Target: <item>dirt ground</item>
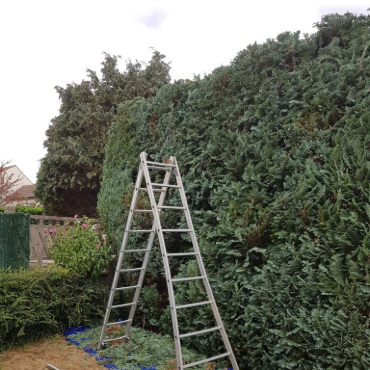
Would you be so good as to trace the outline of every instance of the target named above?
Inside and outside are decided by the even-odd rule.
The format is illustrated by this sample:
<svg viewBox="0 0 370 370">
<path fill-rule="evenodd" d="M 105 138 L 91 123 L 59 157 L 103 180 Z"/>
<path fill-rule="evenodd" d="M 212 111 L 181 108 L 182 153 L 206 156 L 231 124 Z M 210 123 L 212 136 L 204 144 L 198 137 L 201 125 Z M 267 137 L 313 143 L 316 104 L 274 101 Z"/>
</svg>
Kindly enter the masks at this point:
<svg viewBox="0 0 370 370">
<path fill-rule="evenodd" d="M 106 369 L 102 366 L 98 365 L 95 359 L 77 347 L 68 343 L 63 337 L 56 337 L 38 341 L 30 344 L 24 347 L 10 350 L 0 353 L 0 370 L 47 370 L 46 363 L 50 364 L 61 370 L 78 370 L 82 369 L 101 370 Z"/>
</svg>

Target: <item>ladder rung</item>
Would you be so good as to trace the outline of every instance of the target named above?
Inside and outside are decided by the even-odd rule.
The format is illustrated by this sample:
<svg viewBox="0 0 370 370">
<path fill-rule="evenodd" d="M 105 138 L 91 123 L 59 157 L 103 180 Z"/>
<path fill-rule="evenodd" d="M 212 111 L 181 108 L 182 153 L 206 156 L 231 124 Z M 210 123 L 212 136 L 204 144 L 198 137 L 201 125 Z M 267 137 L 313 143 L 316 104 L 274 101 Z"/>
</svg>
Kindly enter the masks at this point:
<svg viewBox="0 0 370 370">
<path fill-rule="evenodd" d="M 157 206 L 158 209 L 166 209 L 181 210 L 186 210 L 186 207 L 174 206 Z"/>
<path fill-rule="evenodd" d="M 107 327 L 108 326 L 119 324 L 124 324 L 131 321 L 129 318 L 128 320 L 124 320 L 110 323 L 107 323 Z"/>
<path fill-rule="evenodd" d="M 126 253 L 135 252 L 145 252 L 150 250 L 148 249 L 130 249 L 125 251 Z"/>
<path fill-rule="evenodd" d="M 172 282 L 179 282 L 186 281 L 197 280 L 202 279 L 205 277 L 203 276 L 199 276 L 195 277 L 181 278 L 172 279 Z"/>
<path fill-rule="evenodd" d="M 162 229 L 162 232 L 190 232 L 194 230 L 191 229 Z"/>
<path fill-rule="evenodd" d="M 130 233 L 147 233 L 154 232 L 154 230 L 150 229 L 146 229 L 148 230 L 130 230 Z"/>
<path fill-rule="evenodd" d="M 189 256 L 196 255 L 199 253 L 195 252 L 184 252 L 182 253 L 168 253 L 167 255 L 168 257 L 172 257 Z"/>
<path fill-rule="evenodd" d="M 220 355 L 209 358 L 192 363 L 188 364 L 183 366 L 184 369 L 187 368 L 196 366 L 206 362 L 210 362 L 221 358 L 226 357 L 230 355 L 230 352 L 227 352 L 227 353 Z"/>
<path fill-rule="evenodd" d="M 153 189 L 153 192 L 165 192 L 165 190 L 159 189 Z M 140 188 L 141 191 L 148 192 L 148 189 L 146 188 Z"/>
<path fill-rule="evenodd" d="M 116 291 L 127 290 L 136 288 L 140 286 L 141 285 L 137 285 L 133 286 L 121 287 L 115 289 Z"/>
<path fill-rule="evenodd" d="M 176 166 L 172 164 L 162 163 L 150 161 L 146 161 L 147 164 L 152 165 L 158 166 L 171 167 L 175 168 Z"/>
<path fill-rule="evenodd" d="M 108 339 L 103 340 L 102 343 L 106 343 L 117 340 L 121 340 L 125 338 L 129 339 L 129 337 L 127 336 L 124 336 L 120 337 Z"/>
<path fill-rule="evenodd" d="M 134 302 L 129 303 L 116 305 L 111 306 L 112 310 L 114 308 L 118 308 L 131 306 L 137 304 Z"/>
<path fill-rule="evenodd" d="M 174 185 L 164 184 L 156 183 L 152 183 L 152 186 L 165 187 L 171 188 L 175 188 L 179 189 L 181 187 L 178 185 Z"/>
<path fill-rule="evenodd" d="M 160 170 L 168 171 L 170 168 L 155 166 L 150 166 L 152 165 L 146 167 L 149 169 L 153 169 Z"/>
<path fill-rule="evenodd" d="M 122 269 L 120 270 L 121 274 L 123 272 L 128 272 L 139 271 L 144 269 L 142 266 L 141 268 L 136 268 L 126 269 Z"/>
<path fill-rule="evenodd" d="M 177 306 L 174 308 L 178 309 L 194 307 L 202 305 L 204 305 L 212 303 L 212 301 L 203 301 L 201 302 L 200 302 L 189 304 Z"/>
<path fill-rule="evenodd" d="M 198 335 L 210 332 L 215 331 L 222 328 L 220 327 L 222 326 L 218 326 L 216 327 L 202 330 L 179 335 L 179 338 L 182 338 L 191 336 Z"/>
<path fill-rule="evenodd" d="M 141 213 L 149 213 L 154 211 L 152 210 L 139 209 L 135 209 L 137 210 L 134 210 L 134 212 Z"/>
</svg>

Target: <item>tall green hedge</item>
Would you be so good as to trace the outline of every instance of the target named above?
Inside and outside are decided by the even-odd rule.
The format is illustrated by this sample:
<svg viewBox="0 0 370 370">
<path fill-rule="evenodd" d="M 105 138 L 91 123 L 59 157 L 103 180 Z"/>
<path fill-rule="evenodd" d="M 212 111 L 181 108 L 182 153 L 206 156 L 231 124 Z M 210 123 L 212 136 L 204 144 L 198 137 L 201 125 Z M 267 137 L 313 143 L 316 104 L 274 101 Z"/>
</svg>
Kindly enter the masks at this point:
<svg viewBox="0 0 370 370">
<path fill-rule="evenodd" d="M 18 267 L 28 268 L 30 251 L 30 216 L 27 214 L 12 214 L 0 213 L 0 268 L 20 268 Z"/>
<path fill-rule="evenodd" d="M 297 33 L 285 33 L 260 45 L 255 44 L 240 52 L 229 66 L 221 67 L 202 79 L 179 81 L 161 88 L 153 100 L 136 99 L 121 105 L 109 137 L 103 171 L 103 181 L 99 198 L 99 213 L 110 242 L 119 247 L 141 151 L 147 151 L 155 161 L 173 155 L 178 158 L 195 227 L 212 287 L 238 360 L 242 369 L 368 369 L 370 365 L 370 269 L 370 32 L 370 17 L 347 14 L 341 16 L 336 14 L 325 16 L 317 26 L 317 33 L 310 36 Z M 170 331 L 169 319 L 160 255 L 152 256 L 151 266 L 146 283 L 154 285 L 144 291 L 144 302 L 161 302 L 141 307 L 147 320 L 164 331 Z M 201 315 L 181 313 L 184 332 L 210 326 L 210 312 L 198 310 Z M 177 289 L 176 300 L 180 302 L 202 294 L 200 286 L 194 282 Z M 214 354 L 219 344 L 204 336 L 192 338 L 192 345 Z M 173 267 L 173 274 L 194 273 L 194 263 L 183 261 Z M 190 242 L 185 238 L 169 236 L 169 241 L 179 250 Z M 184 226 L 184 220 L 170 215 L 166 221 L 173 226 Z M 142 241 L 138 238 L 133 241 L 139 245 Z"/>
<path fill-rule="evenodd" d="M 0 351 L 17 345 L 21 345 L 34 340 L 61 332 L 67 327 L 84 324 L 85 325 L 101 323 L 103 318 L 107 296 L 109 292 L 105 284 L 83 278 L 77 274 L 58 267 L 51 267 L 46 269 L 37 268 L 28 270 L 8 271 L 0 270 Z"/>
</svg>

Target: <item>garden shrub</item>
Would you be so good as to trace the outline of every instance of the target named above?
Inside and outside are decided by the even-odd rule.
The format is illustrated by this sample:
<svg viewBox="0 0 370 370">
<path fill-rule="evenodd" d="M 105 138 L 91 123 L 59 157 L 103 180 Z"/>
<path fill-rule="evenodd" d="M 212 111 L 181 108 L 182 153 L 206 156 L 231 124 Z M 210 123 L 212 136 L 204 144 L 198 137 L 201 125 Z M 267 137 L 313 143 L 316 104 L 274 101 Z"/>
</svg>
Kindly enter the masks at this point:
<svg viewBox="0 0 370 370">
<path fill-rule="evenodd" d="M 17 205 L 15 211 L 21 213 L 28 213 L 32 215 L 42 215 L 43 213 L 43 208 L 39 207 L 33 207 L 21 205 Z"/>
<path fill-rule="evenodd" d="M 100 275 L 103 270 L 112 259 L 111 252 L 103 242 L 95 230 L 91 222 L 88 218 L 83 218 L 83 221 L 78 221 L 64 229 L 61 226 L 56 229 L 50 229 L 49 231 L 52 235 L 52 245 L 50 248 L 50 254 L 55 263 L 78 273 L 84 276 L 96 278 Z"/>
<path fill-rule="evenodd" d="M 138 98 L 120 105 L 115 123 L 110 130 L 103 170 L 103 179 L 98 205 L 102 224 L 110 243 L 119 247 L 131 198 L 141 150 L 149 153 L 152 159 L 160 161 L 171 155 L 177 156 L 206 269 L 233 348 L 242 369 L 266 370 L 273 369 L 368 369 L 370 365 L 370 321 L 368 315 L 370 307 L 370 276 L 369 271 L 370 225 L 370 151 L 370 16 L 326 15 L 317 26 L 318 32 L 310 36 L 287 32 L 260 45 L 255 44 L 240 52 L 229 66 L 220 67 L 202 79 L 179 81 L 162 87 L 151 101 Z M 168 303 L 160 253 L 153 253 L 145 282 L 157 288 L 161 311 L 155 310 L 157 326 L 160 330 L 170 332 Z M 210 312 L 202 309 L 200 317 L 182 310 L 179 315 L 184 333 L 212 325 Z M 188 301 L 202 294 L 202 288 L 193 281 L 176 287 L 176 301 Z M 220 345 L 206 336 L 192 337 L 192 345 L 213 355 Z M 173 276 L 194 272 L 193 263 L 178 259 L 172 267 Z M 177 252 L 190 245 L 186 236 L 168 235 L 169 245 Z M 184 219 L 168 216 L 168 228 L 185 226 Z M 148 303 L 155 295 L 152 288 L 147 293 Z M 138 248 L 143 240 L 136 237 L 133 241 Z M 144 314 L 151 314 L 153 310 L 143 309 Z"/>
<path fill-rule="evenodd" d="M 75 325 L 90 325 L 102 322 L 109 289 L 102 282 L 92 281 L 60 267 L 53 266 L 49 268 L 37 268 L 28 270 L 10 271 L 1 270 L 0 275 L 0 351 L 60 332 L 67 327 Z"/>
</svg>

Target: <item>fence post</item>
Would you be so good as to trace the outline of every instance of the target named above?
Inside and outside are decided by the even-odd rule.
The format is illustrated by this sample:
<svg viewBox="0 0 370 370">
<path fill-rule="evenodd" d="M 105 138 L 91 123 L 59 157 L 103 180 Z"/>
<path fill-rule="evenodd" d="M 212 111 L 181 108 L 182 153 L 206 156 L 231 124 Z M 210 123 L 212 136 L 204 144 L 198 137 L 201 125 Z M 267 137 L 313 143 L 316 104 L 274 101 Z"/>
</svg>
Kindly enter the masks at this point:
<svg viewBox="0 0 370 370">
<path fill-rule="evenodd" d="M 15 213 L 16 207 L 17 206 L 10 205 L 6 205 L 4 211 L 4 213 Z"/>
</svg>

